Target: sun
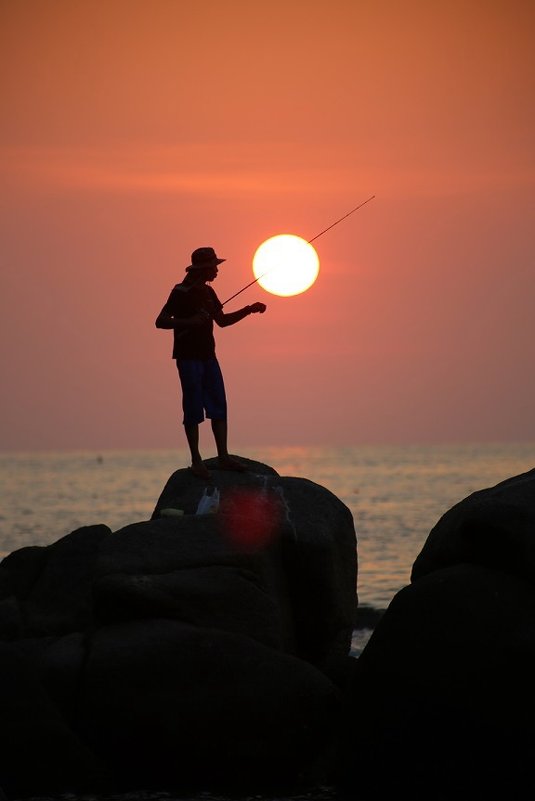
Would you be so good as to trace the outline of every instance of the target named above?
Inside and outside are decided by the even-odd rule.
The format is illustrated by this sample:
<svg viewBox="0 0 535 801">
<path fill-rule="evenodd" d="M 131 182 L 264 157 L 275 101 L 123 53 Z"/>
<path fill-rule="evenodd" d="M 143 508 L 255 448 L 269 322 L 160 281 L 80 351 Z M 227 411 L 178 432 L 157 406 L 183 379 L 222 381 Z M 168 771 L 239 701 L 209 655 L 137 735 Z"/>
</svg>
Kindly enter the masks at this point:
<svg viewBox="0 0 535 801">
<path fill-rule="evenodd" d="M 310 243 L 298 236 L 289 234 L 281 234 L 270 238 L 262 243 L 257 250 L 253 258 L 253 272 L 260 285 L 268 292 L 282 296 L 292 296 L 306 291 L 315 281 L 319 272 L 319 259 L 315 249 Z"/>
</svg>

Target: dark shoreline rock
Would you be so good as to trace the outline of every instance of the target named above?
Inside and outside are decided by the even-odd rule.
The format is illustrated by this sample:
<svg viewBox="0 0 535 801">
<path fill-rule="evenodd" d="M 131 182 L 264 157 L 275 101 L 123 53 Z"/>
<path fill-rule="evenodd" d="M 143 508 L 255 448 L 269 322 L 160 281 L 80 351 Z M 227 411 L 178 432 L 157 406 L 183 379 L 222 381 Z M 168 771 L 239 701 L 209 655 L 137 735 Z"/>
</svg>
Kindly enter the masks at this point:
<svg viewBox="0 0 535 801">
<path fill-rule="evenodd" d="M 328 490 L 306 479 L 280 476 L 271 467 L 242 458 L 249 469 L 245 474 L 217 470 L 217 460 L 206 460 L 214 476 L 213 483 L 221 492 L 220 531 L 227 542 L 239 541 L 240 526 L 255 517 L 255 502 L 262 504 L 266 494 L 269 500 L 268 511 L 271 518 L 278 520 L 282 535 L 275 538 L 284 567 L 287 589 L 295 631 L 297 655 L 316 664 L 336 653 L 342 656 L 348 654 L 357 610 L 356 586 L 357 564 L 355 531 L 351 511 Z M 183 469 L 175 472 L 168 481 L 157 503 L 152 519 L 156 521 L 161 510 L 170 507 L 190 512 L 195 510 L 205 485 L 198 479 L 192 479 L 190 471 Z"/>
<path fill-rule="evenodd" d="M 257 792 L 263 787 L 291 787 L 329 774 L 339 732 L 342 698 L 339 682 L 344 683 L 356 607 L 356 539 L 351 512 L 331 492 L 304 479 L 281 477 L 266 465 L 248 462 L 249 473 L 212 472 L 222 498 L 218 514 L 160 517 L 159 510 L 170 506 L 194 513 L 206 487 L 187 470 L 179 470 L 167 481 L 152 518 L 113 533 L 104 525 L 84 527 L 45 547 L 19 549 L 0 562 L 0 680 L 11 696 L 0 700 L 2 717 L 0 785 L 10 795 L 117 790 L 183 784 L 190 788 Z"/>
<path fill-rule="evenodd" d="M 535 742 L 535 699 L 532 689 L 535 660 L 535 469 L 472 495 L 448 511 L 435 526 L 414 565 L 411 584 L 396 594 L 359 658 L 347 697 L 346 724 L 341 753 L 340 784 L 347 796 L 358 798 L 360 793 L 372 801 L 408 796 L 416 800 L 526 799 L 535 797 L 535 781 L 530 760 Z M 367 766 L 355 781 L 356 764 Z"/>
<path fill-rule="evenodd" d="M 535 470 L 470 496 L 447 512 L 435 526 L 414 565 L 411 584 L 399 592 L 385 611 L 356 605 L 356 538 L 349 509 L 327 490 L 304 479 L 280 477 L 268 466 L 249 463 L 249 474 L 224 474 L 212 467 L 222 501 L 218 515 L 160 516 L 163 508 L 194 511 L 206 487 L 187 470 L 177 471 L 168 481 L 151 518 L 113 533 L 104 525 L 80 529 L 48 547 L 20 549 L 0 562 L 0 666 L 2 729 L 0 736 L 0 785 L 11 796 L 76 793 L 104 797 L 130 790 L 137 799 L 163 787 L 180 788 L 176 798 L 217 793 L 222 801 L 261 795 L 316 797 L 322 784 L 337 788 L 323 797 L 355 801 L 388 801 L 406 795 L 418 801 L 530 799 L 535 795 L 531 758 L 535 740 L 535 701 L 531 685 L 535 667 Z M 352 629 L 375 629 L 358 660 L 348 656 Z"/>
<path fill-rule="evenodd" d="M 458 503 L 444 514 L 431 531 L 422 550 L 414 562 L 411 578 L 413 582 L 435 570 L 462 563 L 469 563 L 493 568 L 535 581 L 535 469 L 508 479 L 491 488 L 477 491 Z"/>
<path fill-rule="evenodd" d="M 176 782 L 178 776 L 188 786 L 237 787 L 268 786 L 273 775 L 281 785 L 292 780 L 297 766 L 306 771 L 323 752 L 340 720 L 340 699 L 337 690 L 325 676 L 309 664 L 235 634 L 171 621 L 154 619 L 100 628 L 94 638 L 86 669 L 84 701 L 79 710 L 79 724 L 86 742 L 112 766 L 117 781 L 143 787 Z"/>
<path fill-rule="evenodd" d="M 386 610 L 383 608 L 379 608 L 363 604 L 359 604 L 355 619 L 354 630 L 367 629 L 374 630 L 383 616 Z"/>
</svg>

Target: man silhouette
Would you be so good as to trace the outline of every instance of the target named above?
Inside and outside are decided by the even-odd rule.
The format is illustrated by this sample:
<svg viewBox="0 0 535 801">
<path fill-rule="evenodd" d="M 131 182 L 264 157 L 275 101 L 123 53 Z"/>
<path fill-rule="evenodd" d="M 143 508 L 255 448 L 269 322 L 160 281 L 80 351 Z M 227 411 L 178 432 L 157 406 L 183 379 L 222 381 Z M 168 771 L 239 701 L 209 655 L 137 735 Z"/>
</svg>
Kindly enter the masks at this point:
<svg viewBox="0 0 535 801">
<path fill-rule="evenodd" d="M 233 325 L 251 314 L 264 312 L 267 305 L 258 302 L 231 313 L 224 313 L 222 305 L 213 289 L 206 283 L 214 281 L 218 274 L 218 267 L 225 259 L 218 258 L 212 247 L 202 247 L 194 250 L 184 280 L 175 286 L 156 320 L 156 328 L 174 330 L 173 358 L 176 362 L 182 388 L 183 422 L 186 436 L 191 455 L 191 470 L 197 476 L 204 479 L 210 479 L 210 473 L 203 461 L 199 449 L 199 425 L 206 417 L 210 419 L 218 456 L 218 466 L 222 469 L 244 471 L 244 465 L 228 454 L 227 439 L 227 408 L 224 384 L 220 367 L 215 354 L 215 341 L 213 333 L 213 320 L 220 327 Z"/>
</svg>

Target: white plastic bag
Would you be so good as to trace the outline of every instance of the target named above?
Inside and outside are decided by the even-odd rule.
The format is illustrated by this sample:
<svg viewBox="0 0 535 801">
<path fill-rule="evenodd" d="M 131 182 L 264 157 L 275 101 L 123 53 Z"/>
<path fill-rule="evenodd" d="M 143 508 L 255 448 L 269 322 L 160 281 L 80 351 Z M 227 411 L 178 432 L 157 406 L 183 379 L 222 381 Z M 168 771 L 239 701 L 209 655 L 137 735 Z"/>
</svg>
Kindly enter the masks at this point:
<svg viewBox="0 0 535 801">
<path fill-rule="evenodd" d="M 217 512 L 219 507 L 220 494 L 218 488 L 214 488 L 212 494 L 208 494 L 208 488 L 205 488 L 203 495 L 200 500 L 196 511 L 196 515 L 208 514 Z"/>
</svg>

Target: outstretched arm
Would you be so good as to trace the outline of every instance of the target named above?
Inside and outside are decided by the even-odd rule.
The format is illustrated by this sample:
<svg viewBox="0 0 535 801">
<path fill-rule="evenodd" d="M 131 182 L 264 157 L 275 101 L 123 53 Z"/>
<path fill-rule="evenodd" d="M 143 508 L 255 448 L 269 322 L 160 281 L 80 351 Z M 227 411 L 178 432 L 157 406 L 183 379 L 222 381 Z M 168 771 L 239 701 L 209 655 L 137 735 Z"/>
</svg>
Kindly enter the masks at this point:
<svg viewBox="0 0 535 801">
<path fill-rule="evenodd" d="M 233 325 L 251 314 L 260 313 L 264 313 L 266 310 L 266 305 L 260 302 L 255 303 L 234 312 L 225 313 L 220 310 L 213 317 L 218 326 L 223 327 Z"/>
</svg>

